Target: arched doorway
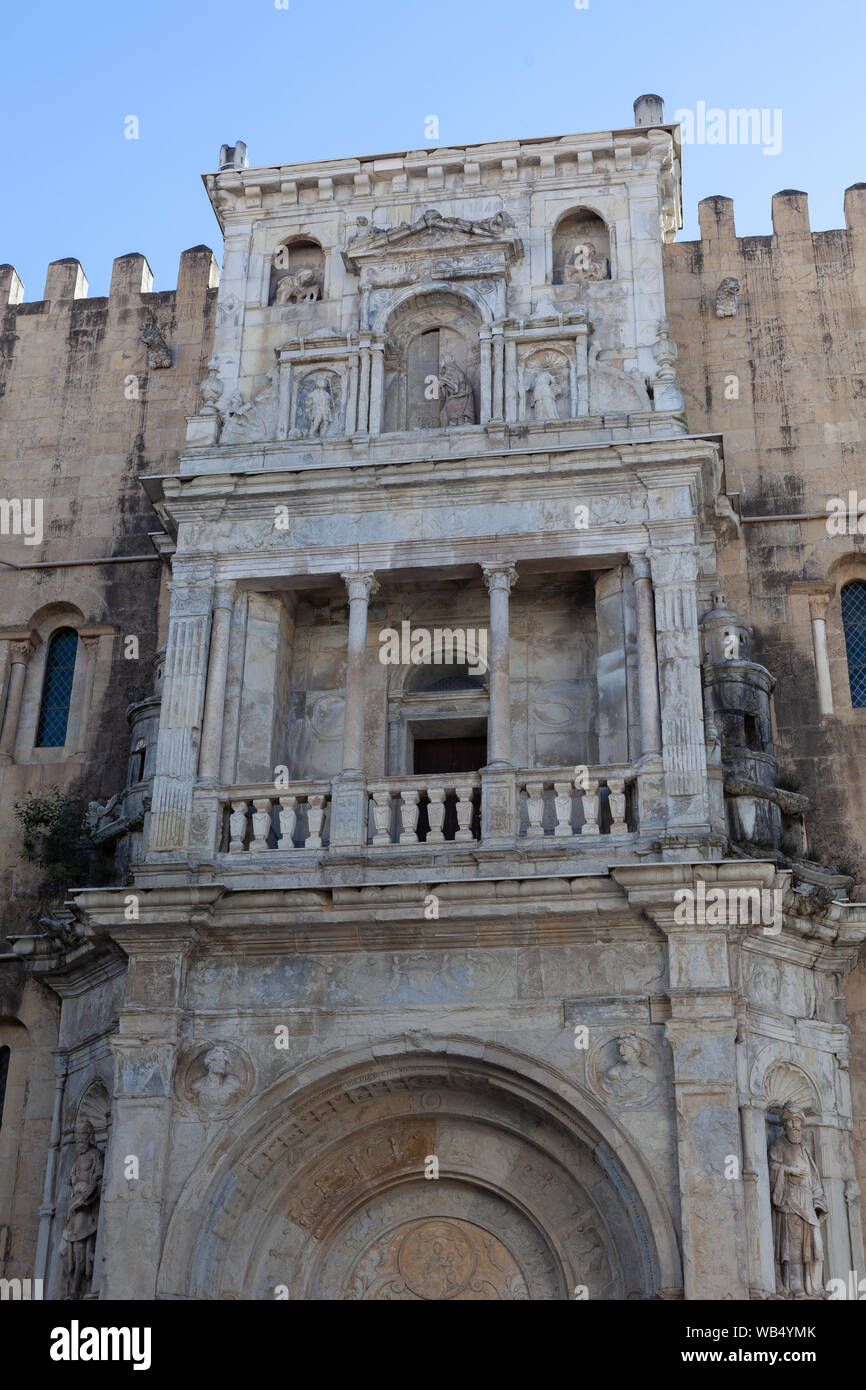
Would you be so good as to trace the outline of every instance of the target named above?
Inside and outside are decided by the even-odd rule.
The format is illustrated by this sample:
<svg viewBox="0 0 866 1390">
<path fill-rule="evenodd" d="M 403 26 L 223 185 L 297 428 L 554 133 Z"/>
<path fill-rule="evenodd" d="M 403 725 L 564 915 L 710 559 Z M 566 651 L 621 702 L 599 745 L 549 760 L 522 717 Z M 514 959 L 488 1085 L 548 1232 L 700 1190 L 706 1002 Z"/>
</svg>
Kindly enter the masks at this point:
<svg viewBox="0 0 866 1390">
<path fill-rule="evenodd" d="M 680 1282 L 670 1220 L 641 1161 L 617 1133 L 616 1151 L 596 1126 L 574 1106 L 577 1090 L 519 1054 L 470 1039 L 395 1038 L 345 1064 L 318 1062 L 267 1092 L 233 1120 L 236 1143 L 215 1147 L 192 1176 L 169 1228 L 160 1274 L 162 1297 L 273 1299 L 283 1287 L 291 1300 L 406 1301 L 564 1300 L 582 1285 L 593 1299 L 647 1298 Z"/>
</svg>

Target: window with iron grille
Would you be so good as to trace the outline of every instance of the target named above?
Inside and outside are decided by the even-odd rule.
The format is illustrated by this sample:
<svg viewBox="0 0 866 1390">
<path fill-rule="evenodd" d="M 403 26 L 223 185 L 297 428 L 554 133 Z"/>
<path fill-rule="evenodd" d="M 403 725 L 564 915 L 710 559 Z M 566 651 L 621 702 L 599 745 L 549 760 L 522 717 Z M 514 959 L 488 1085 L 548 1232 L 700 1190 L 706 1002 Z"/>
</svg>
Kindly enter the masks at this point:
<svg viewBox="0 0 866 1390">
<path fill-rule="evenodd" d="M 866 581 L 856 580 L 844 585 L 841 591 L 841 607 L 845 638 L 852 707 L 866 707 Z"/>
<path fill-rule="evenodd" d="M 46 661 L 43 689 L 36 741 L 36 747 L 62 747 L 65 743 L 74 671 L 78 645 L 78 634 L 72 629 L 59 629 L 50 639 Z"/>
</svg>

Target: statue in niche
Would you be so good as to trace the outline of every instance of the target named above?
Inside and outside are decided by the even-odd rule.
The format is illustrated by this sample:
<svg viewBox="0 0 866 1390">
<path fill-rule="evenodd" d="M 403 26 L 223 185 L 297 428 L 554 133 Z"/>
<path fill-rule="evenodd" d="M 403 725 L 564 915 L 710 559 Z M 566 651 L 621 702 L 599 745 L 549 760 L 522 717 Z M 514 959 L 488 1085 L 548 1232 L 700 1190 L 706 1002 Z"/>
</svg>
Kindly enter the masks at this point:
<svg viewBox="0 0 866 1390">
<path fill-rule="evenodd" d="M 538 421 L 554 420 L 559 418 L 557 402 L 562 393 L 554 375 L 548 369 L 541 369 L 535 376 L 530 387 L 530 403 L 532 407 L 534 419 Z"/>
<path fill-rule="evenodd" d="M 191 1082 L 190 1089 L 203 1109 L 216 1111 L 228 1108 L 244 1087 L 243 1079 L 231 1071 L 232 1062 L 228 1052 L 223 1046 L 216 1045 L 207 1052 L 202 1060 L 206 1074 Z"/>
<path fill-rule="evenodd" d="M 562 277 L 564 283 L 581 283 L 587 281 L 600 281 L 608 278 L 608 259 L 598 252 L 593 244 L 587 241 L 580 241 L 575 244 L 570 260 L 563 268 Z"/>
<path fill-rule="evenodd" d="M 60 1258 L 66 1285 L 66 1299 L 79 1300 L 91 1290 L 103 1171 L 103 1155 L 96 1144 L 93 1125 L 87 1120 L 81 1120 L 75 1127 L 75 1158 L 69 1180 L 70 1198 L 66 1221 L 60 1241 Z"/>
<path fill-rule="evenodd" d="M 315 278 L 315 272 L 308 268 L 303 268 L 294 273 L 289 273 L 283 276 L 278 282 L 274 298 L 274 304 L 283 305 L 293 303 L 311 303 L 319 299 L 320 287 Z"/>
<path fill-rule="evenodd" d="M 604 1073 L 604 1085 L 611 1096 L 623 1101 L 636 1099 L 643 1096 L 653 1082 L 653 1078 L 641 1058 L 642 1048 L 641 1040 L 634 1033 L 623 1033 L 616 1038 L 615 1043 L 617 1059 Z"/>
<path fill-rule="evenodd" d="M 268 372 L 268 385 L 246 404 L 238 390 L 231 397 L 220 441 L 226 444 L 261 442 L 273 438 L 276 418 L 277 375 L 276 368 Z"/>
<path fill-rule="evenodd" d="M 725 277 L 721 282 L 716 292 L 714 305 L 716 317 L 722 317 L 735 316 L 738 311 L 738 295 L 740 287 L 739 280 L 734 277 Z"/>
<path fill-rule="evenodd" d="M 440 359 L 438 377 L 439 390 L 442 403 L 440 410 L 440 422 L 443 427 L 475 423 L 475 413 L 473 389 L 467 374 L 458 364 L 453 354 L 447 354 Z"/>
<path fill-rule="evenodd" d="M 823 1298 L 823 1248 L 821 1221 L 827 1214 L 827 1204 L 818 1170 L 801 1136 L 806 1114 L 795 1105 L 787 1104 L 782 1111 L 781 1120 L 784 1132 L 769 1148 L 769 1161 L 775 1259 L 783 1292 L 794 1299 Z"/>
<path fill-rule="evenodd" d="M 313 388 L 308 395 L 305 404 L 307 423 L 307 433 L 312 437 L 328 434 L 335 420 L 335 406 L 329 377 L 325 374 L 318 374 L 315 379 Z"/>
</svg>

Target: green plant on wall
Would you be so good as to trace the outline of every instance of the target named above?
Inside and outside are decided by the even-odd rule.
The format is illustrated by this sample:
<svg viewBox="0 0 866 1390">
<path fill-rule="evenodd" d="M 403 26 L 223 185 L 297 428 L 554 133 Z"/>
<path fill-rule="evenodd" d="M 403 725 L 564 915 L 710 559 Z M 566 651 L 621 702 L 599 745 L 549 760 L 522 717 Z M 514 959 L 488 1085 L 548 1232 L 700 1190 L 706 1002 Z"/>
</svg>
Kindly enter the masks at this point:
<svg viewBox="0 0 866 1390">
<path fill-rule="evenodd" d="M 43 871 L 40 896 L 52 897 L 64 891 L 66 887 L 86 879 L 89 859 L 84 821 L 87 803 L 82 783 L 76 782 L 64 790 L 54 785 L 38 796 L 29 791 L 25 799 L 14 803 L 14 813 L 21 831 L 21 857 Z"/>
</svg>

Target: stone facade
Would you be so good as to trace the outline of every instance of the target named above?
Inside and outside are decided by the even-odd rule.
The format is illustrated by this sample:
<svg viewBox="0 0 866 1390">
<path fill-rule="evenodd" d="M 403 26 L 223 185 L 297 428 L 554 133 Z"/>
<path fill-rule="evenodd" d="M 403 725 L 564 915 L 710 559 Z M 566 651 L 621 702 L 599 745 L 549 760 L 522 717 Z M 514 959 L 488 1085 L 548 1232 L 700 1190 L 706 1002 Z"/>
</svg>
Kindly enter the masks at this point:
<svg viewBox="0 0 866 1390">
<path fill-rule="evenodd" d="M 151 590 L 134 594 L 140 646 L 136 689 L 82 678 L 93 712 L 78 761 L 103 777 L 86 823 L 90 844 L 114 851 L 115 879 L 79 885 L 41 921 L 9 919 L 9 1105 L 40 1184 L 3 1194 L 4 1274 L 45 1277 L 49 1296 L 151 1299 L 671 1299 L 811 1297 L 863 1266 L 857 1139 L 863 1124 L 862 987 L 866 908 L 839 856 L 860 860 L 865 829 L 853 754 L 863 711 L 850 705 L 836 600 L 857 556 L 799 510 L 823 511 L 823 489 L 841 490 L 855 436 L 861 294 L 855 229 L 811 240 L 796 195 L 779 195 L 776 236 L 760 249 L 735 238 L 724 199 L 702 205 L 702 243 L 681 245 L 679 146 L 658 98 L 641 98 L 630 129 L 307 165 L 252 168 L 239 141 L 205 181 L 226 242 L 216 308 L 206 253 L 197 249 L 197 285 L 161 317 L 140 285 L 125 306 L 105 369 L 121 373 L 136 341 L 150 392 L 183 363 L 185 375 L 138 431 L 142 491 L 158 517 Z M 106 582 L 50 628 L 17 574 L 1 750 L 14 791 L 32 785 L 45 684 L 29 670 L 57 627 L 103 622 L 107 658 L 130 626 Z M 53 614 L 71 600 L 55 540 L 41 600 Z M 105 506 L 124 495 L 123 433 L 104 417 L 112 447 Z M 26 894 L 11 817 L 4 832 L 11 900 Z M 775 356 L 788 341 L 804 386 L 789 403 Z M 115 525 L 103 552 L 119 557 L 144 544 Z M 817 786 L 832 756 L 837 801 Z M 716 384 L 731 375 L 740 383 L 735 408 Z M 132 698 L 122 757 L 112 739 Z M 86 532 L 74 525 L 66 544 L 78 559 Z M 144 530 L 145 500 L 126 507 Z"/>
</svg>

